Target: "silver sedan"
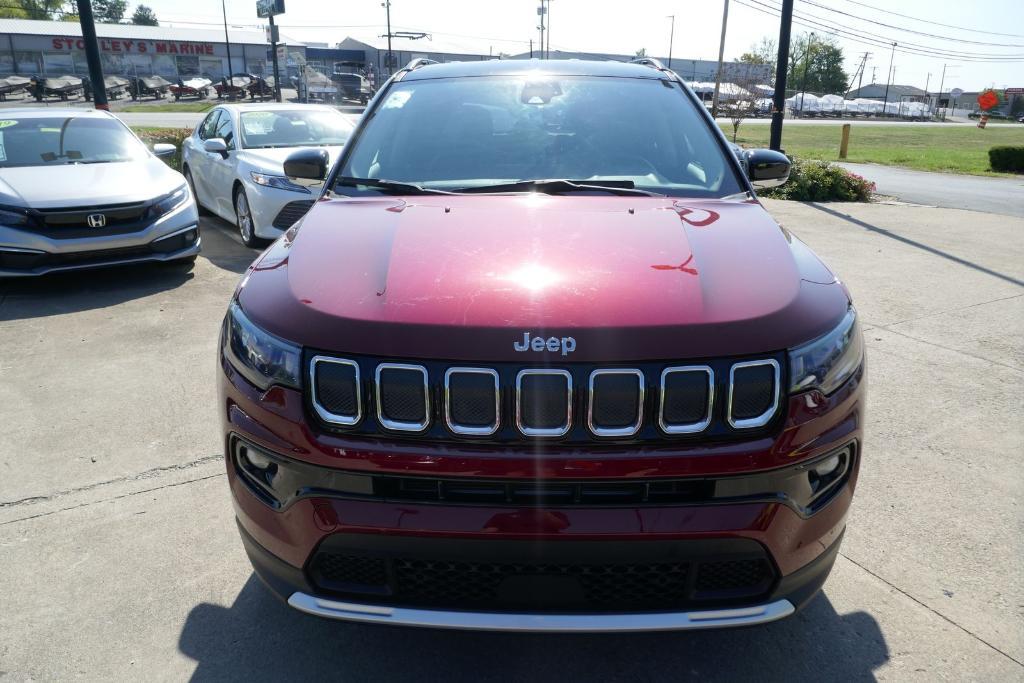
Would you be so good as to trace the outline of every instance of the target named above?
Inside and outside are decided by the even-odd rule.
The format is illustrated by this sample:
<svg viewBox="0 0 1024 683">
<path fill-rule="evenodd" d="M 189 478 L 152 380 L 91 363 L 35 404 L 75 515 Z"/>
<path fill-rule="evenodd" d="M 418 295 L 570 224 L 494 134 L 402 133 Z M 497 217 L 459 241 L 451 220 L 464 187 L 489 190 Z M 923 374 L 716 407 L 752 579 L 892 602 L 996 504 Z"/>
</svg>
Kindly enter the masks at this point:
<svg viewBox="0 0 1024 683">
<path fill-rule="evenodd" d="M 168 167 L 158 156 L 174 155 L 173 145 L 156 145 L 152 153 L 123 123 L 109 113 L 90 110 L 54 109 L 0 109 L 0 277 L 29 276 L 67 270 L 150 261 L 194 260 L 201 249 L 197 207 L 182 175 Z"/>
<path fill-rule="evenodd" d="M 327 151 L 333 164 L 354 126 L 333 107 L 316 105 L 265 104 L 228 104 L 215 107 L 183 144 L 183 170 L 201 206 L 237 226 L 242 240 L 247 246 L 257 247 L 278 236 L 306 213 L 314 201 L 316 190 L 291 182 L 283 173 L 283 161 L 299 147 L 320 147 Z"/>
</svg>

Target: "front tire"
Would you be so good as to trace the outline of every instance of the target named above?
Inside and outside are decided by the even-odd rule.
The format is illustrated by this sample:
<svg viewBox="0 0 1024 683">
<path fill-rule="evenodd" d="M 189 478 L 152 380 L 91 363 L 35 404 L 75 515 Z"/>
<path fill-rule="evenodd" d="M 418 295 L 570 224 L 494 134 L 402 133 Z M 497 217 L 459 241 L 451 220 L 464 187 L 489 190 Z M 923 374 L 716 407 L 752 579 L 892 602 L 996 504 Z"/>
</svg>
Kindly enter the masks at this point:
<svg viewBox="0 0 1024 683">
<path fill-rule="evenodd" d="M 255 235 L 255 225 L 250 206 L 245 192 L 243 188 L 239 187 L 235 192 L 234 199 L 234 204 L 236 216 L 236 222 L 242 242 L 248 247 L 253 248 L 258 248 L 262 246 L 263 241 Z"/>
</svg>

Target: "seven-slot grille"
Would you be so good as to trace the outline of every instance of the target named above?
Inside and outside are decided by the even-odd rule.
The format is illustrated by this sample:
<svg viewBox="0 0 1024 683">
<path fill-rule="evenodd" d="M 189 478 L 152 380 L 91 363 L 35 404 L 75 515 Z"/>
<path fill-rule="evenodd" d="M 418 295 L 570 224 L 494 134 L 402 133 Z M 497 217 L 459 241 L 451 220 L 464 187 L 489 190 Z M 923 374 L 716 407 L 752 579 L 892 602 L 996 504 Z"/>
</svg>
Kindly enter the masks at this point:
<svg viewBox="0 0 1024 683">
<path fill-rule="evenodd" d="M 421 435 L 436 439 L 454 435 L 462 437 L 489 437 L 501 443 L 525 437 L 577 442 L 589 439 L 654 441 L 669 434 L 721 438 L 773 425 L 779 415 L 782 378 L 780 362 L 774 358 L 681 365 L 644 364 L 636 368 L 573 366 L 569 369 L 541 367 L 527 368 L 504 363 L 494 367 L 447 365 L 437 362 L 406 364 L 315 355 L 309 361 L 310 398 L 314 412 L 325 423 L 365 433 Z"/>
</svg>

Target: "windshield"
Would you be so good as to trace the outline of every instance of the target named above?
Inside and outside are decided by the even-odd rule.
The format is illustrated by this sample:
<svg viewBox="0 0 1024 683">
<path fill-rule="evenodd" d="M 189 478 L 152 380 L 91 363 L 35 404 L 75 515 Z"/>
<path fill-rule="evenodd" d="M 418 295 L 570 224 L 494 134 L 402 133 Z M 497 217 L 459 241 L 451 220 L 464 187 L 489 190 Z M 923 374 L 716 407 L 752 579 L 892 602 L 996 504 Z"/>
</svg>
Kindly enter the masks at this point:
<svg viewBox="0 0 1024 683">
<path fill-rule="evenodd" d="M 268 148 L 310 146 L 341 145 L 345 143 L 353 127 L 344 116 L 333 110 L 276 110 L 274 111 L 251 111 L 243 112 L 240 117 L 242 147 L 247 148 Z"/>
<path fill-rule="evenodd" d="M 674 196 L 722 197 L 743 191 L 706 121 L 678 84 L 658 79 L 591 77 L 539 77 L 511 76 L 397 82 L 368 120 L 338 176 L 335 191 L 344 194 L 384 192 L 385 188 L 355 184 L 353 178 L 390 180 L 435 190 L 457 191 L 533 180 L 620 181 L 621 185 Z M 589 186 L 576 191 L 602 192 Z"/>
<path fill-rule="evenodd" d="M 106 118 L 56 116 L 43 118 L 29 118 L 5 117 L 0 120 L 0 168 L 92 163 L 108 163 L 140 160 L 148 155 L 147 149 L 118 121 Z"/>
</svg>

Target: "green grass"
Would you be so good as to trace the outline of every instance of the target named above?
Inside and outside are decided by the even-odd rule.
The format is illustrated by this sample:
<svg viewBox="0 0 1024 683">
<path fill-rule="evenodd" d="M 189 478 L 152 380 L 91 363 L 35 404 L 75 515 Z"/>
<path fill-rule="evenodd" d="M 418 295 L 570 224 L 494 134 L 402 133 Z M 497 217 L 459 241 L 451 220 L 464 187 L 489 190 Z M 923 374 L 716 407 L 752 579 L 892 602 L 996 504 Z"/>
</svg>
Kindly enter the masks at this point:
<svg viewBox="0 0 1024 683">
<path fill-rule="evenodd" d="M 171 102 L 152 104 L 134 104 L 128 105 L 120 110 L 126 112 L 150 112 L 154 113 L 173 112 L 205 112 L 215 106 L 216 102 L 208 101 L 195 101 L 191 102 Z"/>
<path fill-rule="evenodd" d="M 989 165 L 988 150 L 997 145 L 1024 145 L 1024 126 L 979 128 L 958 126 L 862 125 L 852 122 L 847 161 L 906 167 L 919 170 L 984 175 L 1012 176 L 1012 174 L 992 172 Z M 798 157 L 838 162 L 842 127 L 838 125 L 801 125 L 784 126 L 782 145 L 786 153 Z M 744 147 L 768 147 L 770 126 L 762 124 L 750 125 L 745 123 L 740 126 L 737 142 Z M 732 136 L 731 125 L 723 124 L 723 128 L 730 140 Z"/>
</svg>

